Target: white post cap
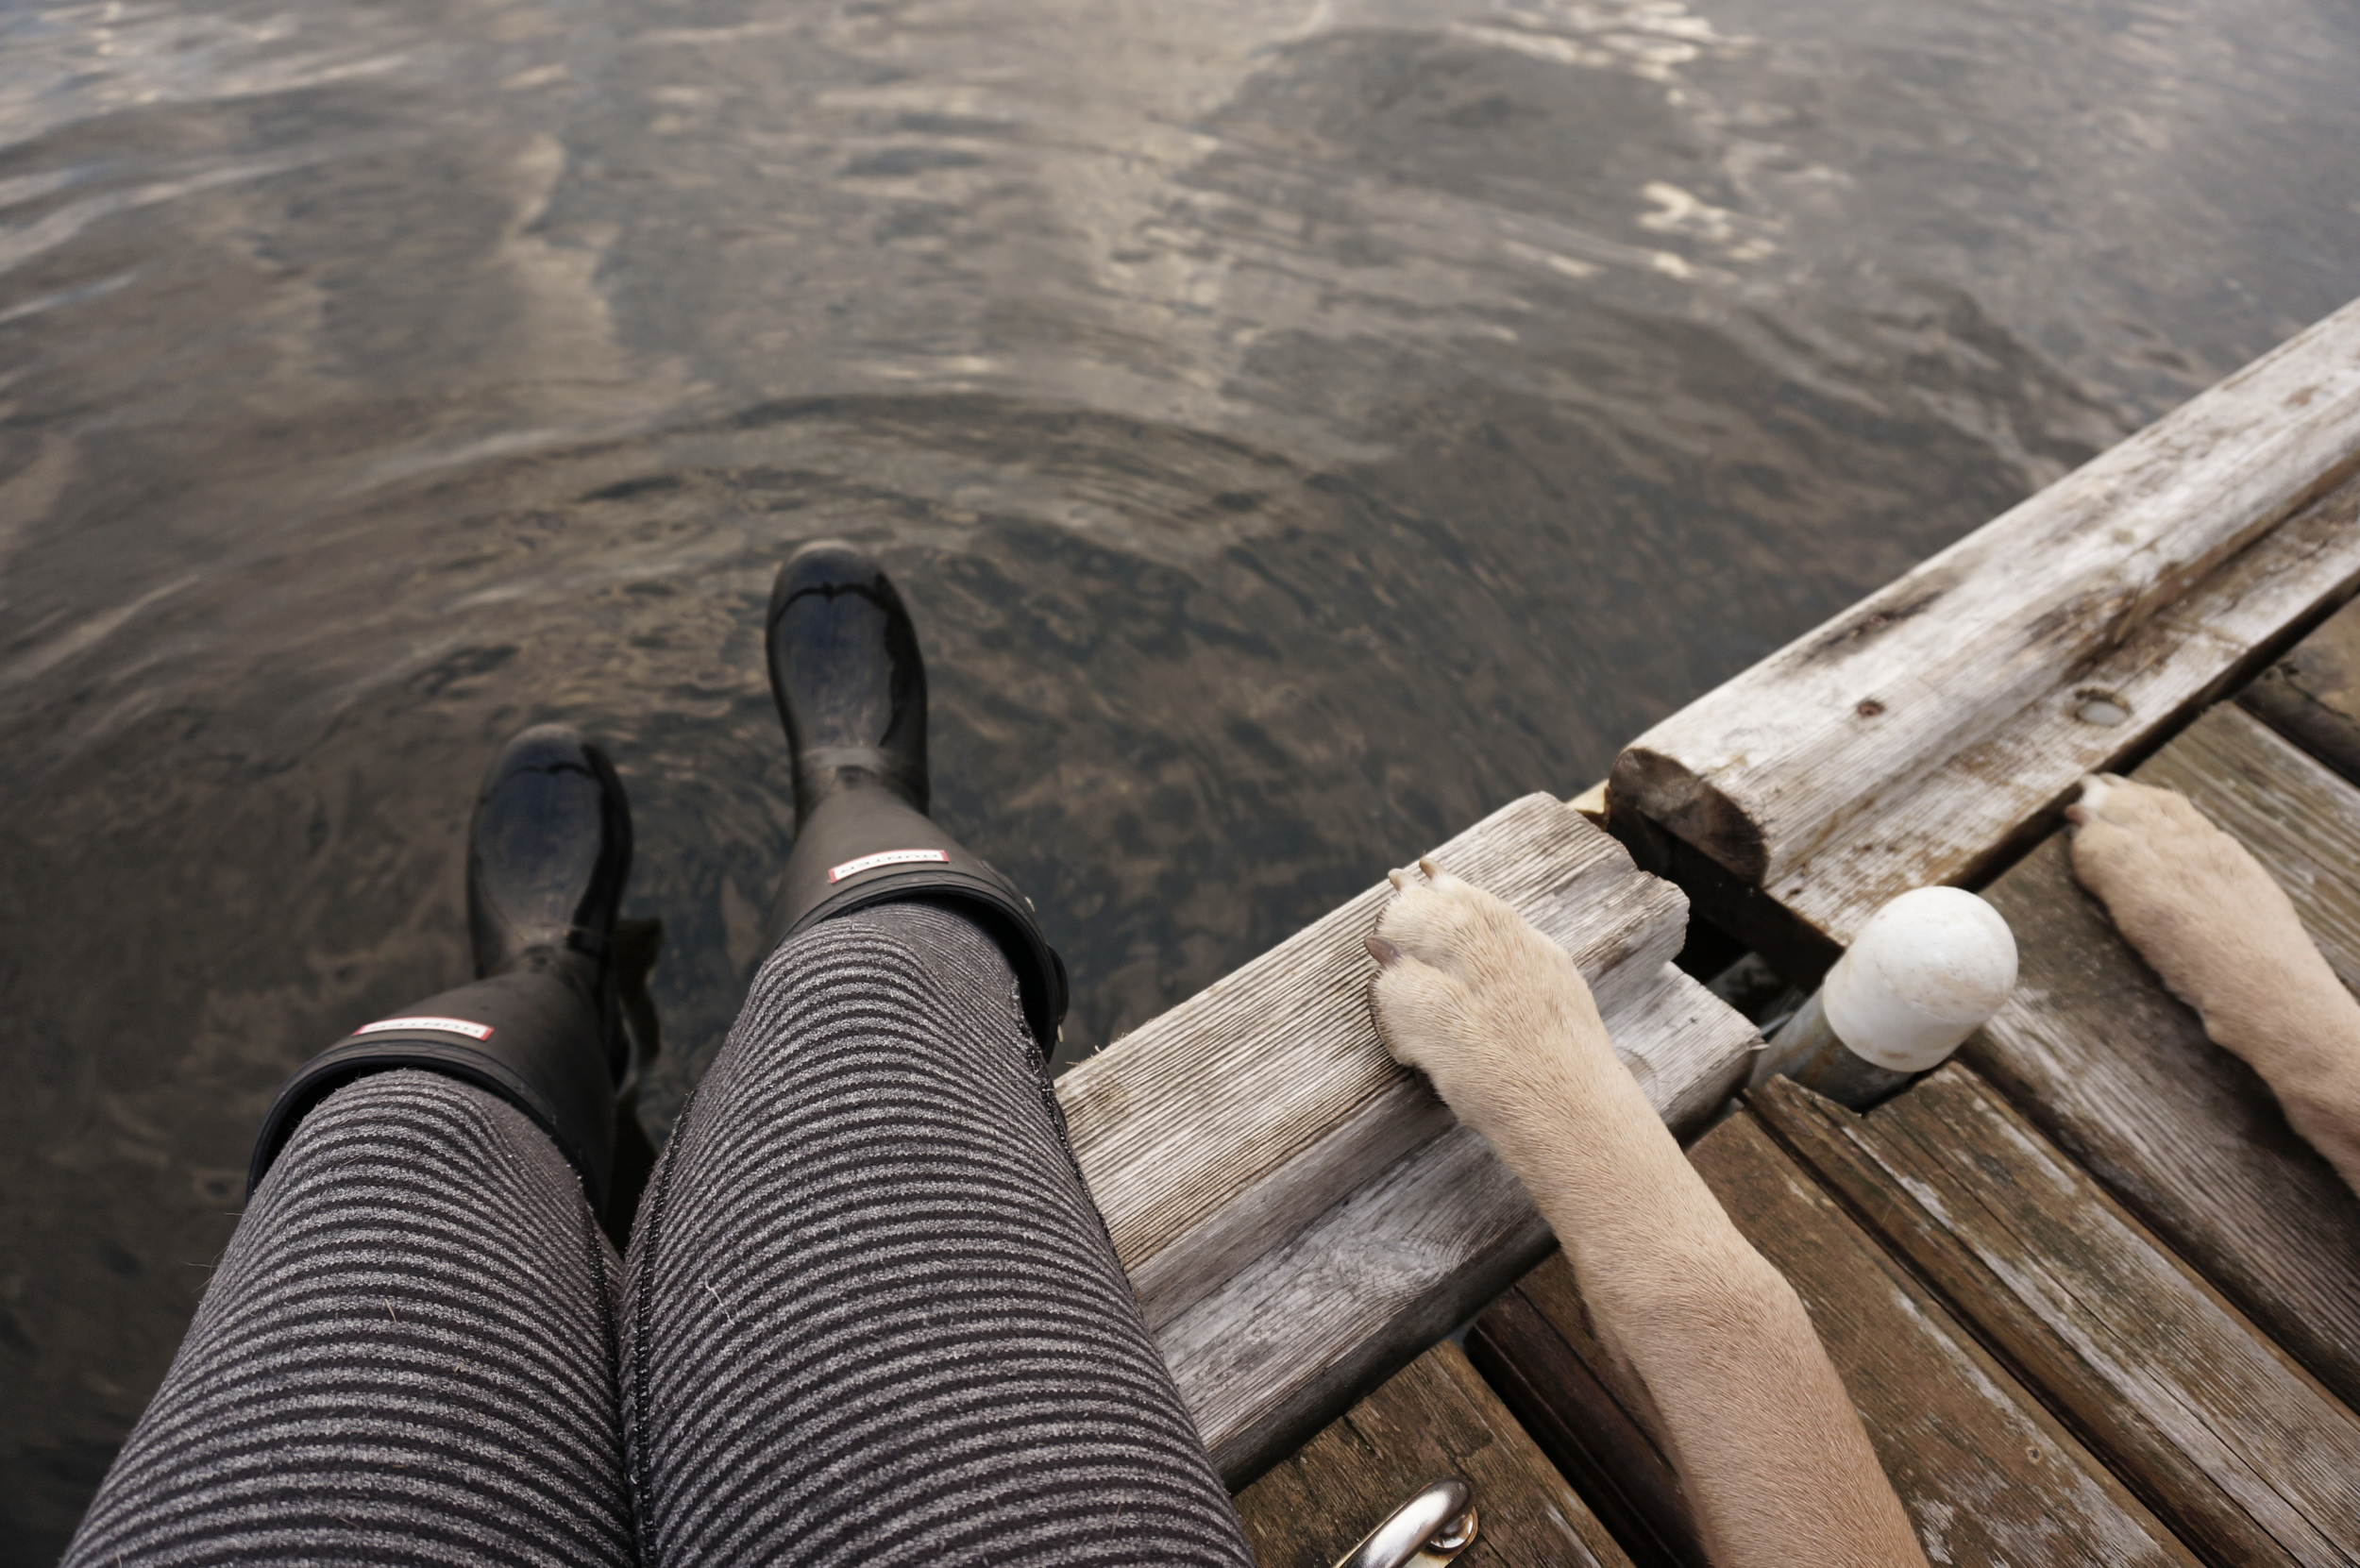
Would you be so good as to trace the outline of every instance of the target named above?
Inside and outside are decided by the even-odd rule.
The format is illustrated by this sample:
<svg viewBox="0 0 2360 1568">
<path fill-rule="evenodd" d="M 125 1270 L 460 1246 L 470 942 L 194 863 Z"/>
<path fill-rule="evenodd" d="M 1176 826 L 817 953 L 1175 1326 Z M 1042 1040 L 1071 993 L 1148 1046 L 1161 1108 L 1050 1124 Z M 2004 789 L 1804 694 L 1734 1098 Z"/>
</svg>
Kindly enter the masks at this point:
<svg viewBox="0 0 2360 1568">
<path fill-rule="evenodd" d="M 2016 982 L 2017 953 L 2012 932 L 2001 915 L 1983 900 L 1960 888 L 1930 886 L 1904 893 L 1877 910 L 1825 979 L 1822 996 L 1828 1024 L 1849 1051 L 1870 1063 L 1899 1072 L 1921 1072 L 1937 1066 L 2003 1004 Z"/>
</svg>

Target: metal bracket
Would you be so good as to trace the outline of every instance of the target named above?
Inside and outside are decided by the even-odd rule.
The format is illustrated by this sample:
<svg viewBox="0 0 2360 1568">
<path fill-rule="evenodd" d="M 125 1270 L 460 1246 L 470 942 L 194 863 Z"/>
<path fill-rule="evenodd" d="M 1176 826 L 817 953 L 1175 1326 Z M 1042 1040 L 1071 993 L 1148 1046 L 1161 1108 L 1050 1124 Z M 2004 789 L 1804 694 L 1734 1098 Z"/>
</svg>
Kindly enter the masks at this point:
<svg viewBox="0 0 2360 1568">
<path fill-rule="evenodd" d="M 1440 1568 L 1453 1560 L 1475 1539 L 1479 1521 L 1469 1483 L 1453 1475 L 1428 1481 L 1339 1561 L 1335 1568 Z"/>
</svg>

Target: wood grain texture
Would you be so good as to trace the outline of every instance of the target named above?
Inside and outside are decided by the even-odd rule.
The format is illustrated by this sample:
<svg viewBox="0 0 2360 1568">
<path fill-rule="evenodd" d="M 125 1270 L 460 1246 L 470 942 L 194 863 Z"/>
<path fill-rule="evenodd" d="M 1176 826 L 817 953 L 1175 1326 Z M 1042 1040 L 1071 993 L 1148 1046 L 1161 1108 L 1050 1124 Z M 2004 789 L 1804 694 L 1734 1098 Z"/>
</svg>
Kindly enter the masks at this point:
<svg viewBox="0 0 2360 1568">
<path fill-rule="evenodd" d="M 2262 672 L 2236 699 L 2241 706 L 2350 782 L 2360 783 L 2360 604 L 2337 612 L 2280 660 Z"/>
<path fill-rule="evenodd" d="M 1056 1084 L 1077 1158 L 1153 1325 L 1161 1324 L 1452 1122 L 1445 1109 L 1378 1044 L 1366 995 L 1374 966 L 1363 944 L 1391 889 L 1381 884 L 1064 1075 Z M 1509 804 L 1433 852 L 1445 868 L 1503 898 L 1578 957 L 1611 1029 L 1682 946 L 1687 902 L 1675 887 L 1638 872 L 1622 847 L 1563 802 L 1537 794 Z"/>
<path fill-rule="evenodd" d="M 1223 1477 L 1233 1487 L 1243 1485 L 1351 1405 L 1352 1401 L 1504 1290 L 1553 1245 L 1551 1234 L 1521 1186 L 1476 1134 L 1455 1126 L 1405 1155 L 1288 1239 L 1253 1259 L 1162 1324 L 1157 1341 Z M 1621 1010 L 1615 1042 L 1640 1067 L 1642 1087 L 1681 1121 L 1700 1116 L 1730 1094 L 1758 1037 L 1750 1024 L 1677 969 L 1664 965 L 1651 992 Z"/>
<path fill-rule="evenodd" d="M 2157 1520 L 1959 1324 L 1916 1278 L 1883 1252 L 1746 1113 L 1723 1122 L 1695 1145 L 1690 1155 L 1742 1232 L 1795 1286 L 1931 1561 L 1959 1564 L 2186 1564 L 2195 1560 Z M 1485 1356 L 1520 1368 L 1542 1368 L 1546 1359 L 1526 1351 L 1537 1319 L 1564 1353 L 1594 1355 L 1570 1267 L 1559 1256 L 1518 1283 L 1514 1299 L 1478 1322 Z M 1665 1484 L 1659 1457 L 1614 1442 L 1593 1445 L 1621 1474 L 1596 1479 L 1572 1472 L 1590 1460 L 1548 1447 L 1545 1426 L 1518 1411 L 1526 1426 L 1587 1495 L 1660 1496 Z M 1693 1539 L 1674 1550 L 1673 1560 L 1695 1560 Z M 1596 1382 L 1610 1387 L 1612 1376 L 1592 1360 Z M 1547 1389 L 1545 1372 L 1525 1385 Z"/>
<path fill-rule="evenodd" d="M 2343 1565 L 2360 1560 L 2360 1422 L 2288 1362 L 1972 1072 L 1952 1063 L 1864 1119 L 1782 1078 L 1748 1095 L 1753 1112 L 2025 1374 L 2162 1519 L 2212 1561 Z"/>
<path fill-rule="evenodd" d="M 1629 1560 L 1593 1514 L 1527 1437 L 1455 1345 L 1444 1341 L 1401 1370 L 1236 1499 L 1260 1568 L 1327 1568 L 1427 1479 L 1454 1474 L 1473 1487 L 1480 1525 L 1476 1542 L 1457 1560 L 1459 1568 L 1629 1568 Z"/>
<path fill-rule="evenodd" d="M 2053 826 L 2085 773 L 2115 770 L 2149 749 L 2195 710 L 2243 684 L 2273 649 L 2348 599 L 2360 584 L 2360 481 L 2353 481 L 2276 530 L 2149 622 L 2128 642 L 2078 670 L 2003 728 L 1928 772 L 1919 787 L 1880 801 L 1773 891 L 1804 921 L 1846 944 L 1881 903 L 1914 885 L 1975 884 Z M 2097 725 L 2078 717 L 2092 699 L 2108 700 L 2130 716 L 2118 725 Z"/>
<path fill-rule="evenodd" d="M 1971 879 L 2016 842 L 2024 825 L 2054 808 L 2078 776 L 2138 753 L 2191 706 L 2220 693 L 2360 584 L 2360 485 L 2343 484 L 2360 455 L 2360 301 L 2353 304 L 1647 732 L 1617 759 L 1610 791 L 1842 944 L 1884 900 L 1913 885 Z M 2079 717 L 2098 695 L 2126 715 L 2111 724 Z"/>
<path fill-rule="evenodd" d="M 2166 1243 L 2349 1406 L 2360 1407 L 2360 1201 L 2287 1125 L 2268 1089 L 2248 1067 L 2210 1043 L 2194 1013 L 2171 997 L 2071 876 L 2065 839 L 2056 835 L 1985 892 L 2014 928 L 2021 953 L 2018 989 L 2003 1010 L 1962 1049 L 1959 1059 L 1992 1084 Z M 2133 776 L 2185 792 L 2214 821 L 2248 846 L 2292 897 L 2306 925 L 2348 985 L 2360 971 L 2360 907 L 2352 874 L 2360 864 L 2360 793 L 2234 707 L 2216 707 Z"/>
</svg>

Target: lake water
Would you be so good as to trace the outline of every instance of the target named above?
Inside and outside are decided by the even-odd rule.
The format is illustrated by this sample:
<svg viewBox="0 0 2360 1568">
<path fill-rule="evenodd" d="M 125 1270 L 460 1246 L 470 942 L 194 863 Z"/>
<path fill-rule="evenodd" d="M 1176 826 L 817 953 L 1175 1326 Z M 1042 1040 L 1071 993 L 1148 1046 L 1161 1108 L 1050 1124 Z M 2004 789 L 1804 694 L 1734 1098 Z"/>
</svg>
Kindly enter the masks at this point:
<svg viewBox="0 0 2360 1568">
<path fill-rule="evenodd" d="M 640 837 L 631 906 L 669 932 L 656 986 L 668 1041 L 645 1112 L 659 1136 L 733 1015 L 791 833 L 788 771 L 760 667 L 758 616 L 775 563 L 800 540 L 838 533 L 874 546 L 916 609 L 933 678 L 938 816 L 1032 892 L 1077 985 L 1069 1052 L 1103 1045 L 1515 795 L 1580 790 L 1647 724 L 2360 291 L 2360 13 L 2344 1 L 1307 0 L 1290 6 L 1225 0 L 110 0 L 0 9 L 0 1038 L 13 1075 L 0 1103 L 0 1562 L 48 1562 L 161 1372 L 234 1220 L 251 1130 L 282 1075 L 344 1029 L 463 978 L 462 835 L 479 769 L 514 727 L 560 717 L 605 738 L 631 789 Z"/>
</svg>

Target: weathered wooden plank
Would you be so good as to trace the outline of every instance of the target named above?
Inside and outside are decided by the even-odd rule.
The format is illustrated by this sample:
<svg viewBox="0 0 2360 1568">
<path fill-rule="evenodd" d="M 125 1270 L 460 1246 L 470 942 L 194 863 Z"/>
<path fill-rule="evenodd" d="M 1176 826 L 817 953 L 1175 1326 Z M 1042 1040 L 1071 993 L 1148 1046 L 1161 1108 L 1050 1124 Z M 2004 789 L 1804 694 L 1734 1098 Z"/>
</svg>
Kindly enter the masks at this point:
<svg viewBox="0 0 2360 1568">
<path fill-rule="evenodd" d="M 2243 683 L 2272 649 L 2360 588 L 2360 479 L 2279 528 L 2153 619 L 2128 642 L 2077 672 L 2007 727 L 1928 774 L 1923 786 L 1878 806 L 1814 859 L 1807 871 L 1775 888 L 1784 903 L 1811 924 L 1845 943 L 1876 907 L 1914 885 L 1975 883 L 2056 822 L 2085 773 L 2115 770 L 2146 751 L 2198 708 Z M 2082 715 L 2125 714 L 2117 724 L 2093 723 Z"/>
<path fill-rule="evenodd" d="M 1456 1126 L 1415 1148 L 1288 1239 L 1235 1272 L 1160 1326 L 1158 1343 L 1225 1480 L 1240 1486 L 1331 1420 L 1357 1397 L 1507 1288 L 1553 1245 L 1549 1230 L 1516 1180 L 1475 1134 Z M 1663 965 L 1651 993 L 1618 1010 L 1614 1038 L 1652 1099 L 1680 1126 L 1702 1117 L 1730 1093 L 1758 1037 L 1751 1024 L 1671 965 Z"/>
<path fill-rule="evenodd" d="M 1063 1076 L 1057 1086 L 1078 1160 L 1153 1324 L 1161 1324 L 1452 1122 L 1428 1091 L 1389 1058 L 1376 1039 L 1366 996 L 1372 968 L 1363 943 L 1391 890 L 1381 884 Z M 1636 871 L 1622 847 L 1564 803 L 1539 794 L 1511 803 L 1434 852 L 1445 867 L 1504 898 L 1579 958 L 1610 1027 L 1681 947 L 1687 904 L 1676 888 Z"/>
<path fill-rule="evenodd" d="M 1936 1563 L 2184 1564 L 2195 1560 L 2158 1521 L 1960 1325 L 1916 1278 L 1882 1252 L 1746 1113 L 1724 1122 L 1697 1143 L 1690 1155 L 1744 1235 L 1794 1283 L 1930 1558 Z M 1595 1442 L 1590 1449 L 1617 1472 L 1609 1477 L 1576 1473 L 1597 1459 L 1550 1447 L 1547 1424 L 1519 1405 L 1530 1390 L 1546 1395 L 1557 1384 L 1532 1349 L 1537 1321 L 1559 1356 L 1582 1357 L 1598 1385 L 1614 1380 L 1590 1340 L 1570 1268 L 1559 1256 L 1524 1278 L 1510 1301 L 1480 1319 L 1470 1336 L 1470 1352 L 1479 1368 L 1517 1368 L 1520 1378 L 1494 1378 L 1510 1409 L 1588 1496 L 1660 1497 L 1667 1483 L 1660 1457 L 1622 1442 Z M 1658 1534 L 1684 1530 L 1683 1515 L 1654 1520 Z M 1675 1548 L 1673 1560 L 1699 1560 L 1692 1537 Z"/>
<path fill-rule="evenodd" d="M 1969 1071 L 1951 1064 L 1864 1119 L 1782 1078 L 1748 1096 L 1753 1112 L 2026 1375 L 2180 1536 L 2214 1561 L 2348 1564 L 2360 1557 L 2360 1422 L 2283 1357 Z"/>
<path fill-rule="evenodd" d="M 1615 788 L 1642 800 L 1651 815 L 1753 881 L 1768 884 L 1812 850 L 1863 801 L 1979 741 L 2059 685 L 2066 674 L 2112 649 L 2263 532 L 2341 479 L 2360 450 L 2360 303 L 2356 301 L 2041 492 L 1650 731 L 1615 772 Z"/>
<path fill-rule="evenodd" d="M 1653 822 L 1729 871 L 1741 885 L 1764 887 L 1801 925 L 1841 944 L 1883 900 L 1912 885 L 1970 879 L 2018 840 L 2023 825 L 2056 807 L 2080 774 L 2135 755 L 2192 705 L 2217 695 L 2360 585 L 2360 485 L 2340 485 L 2360 457 L 2360 302 L 2356 302 L 1642 735 L 1615 764 L 1610 806 Z"/>
<path fill-rule="evenodd" d="M 2064 835 L 2044 844 L 1984 893 L 2014 928 L 2022 959 L 2016 996 L 1959 1054 L 2141 1221 L 2349 1406 L 2360 1406 L 2360 1201 L 2289 1127 L 2262 1080 L 2207 1039 L 2195 1014 L 2169 996 L 2072 877 Z M 2181 790 L 2256 855 L 2291 895 L 2306 925 L 2346 982 L 2360 971 L 2360 901 L 2351 876 L 2360 860 L 2360 793 L 2232 706 L 2213 709 L 2134 776 Z"/>
<path fill-rule="evenodd" d="M 2241 706 L 2348 780 L 2360 784 L 2360 605 L 2350 605 L 2338 612 L 2254 680 L 2236 699 Z"/>
<path fill-rule="evenodd" d="M 1256 1260 L 1160 1329 L 1157 1342 L 1223 1479 L 1234 1488 L 1255 1477 L 1403 1362 L 1447 1333 L 1468 1311 L 1503 1289 L 1551 1244 L 1550 1233 L 1513 1178 L 1474 1133 L 1456 1127 L 1395 1165 L 1288 1245 Z"/>
<path fill-rule="evenodd" d="M 1455 1346 L 1445 1340 L 1403 1369 L 1236 1498 L 1249 1541 L 1262 1568 L 1327 1568 L 1428 1478 L 1454 1474 L 1473 1486 L 1480 1522 L 1478 1539 L 1457 1560 L 1460 1568 L 1628 1568 L 1630 1560 L 1579 1497 L 1537 1448 Z"/>
</svg>

